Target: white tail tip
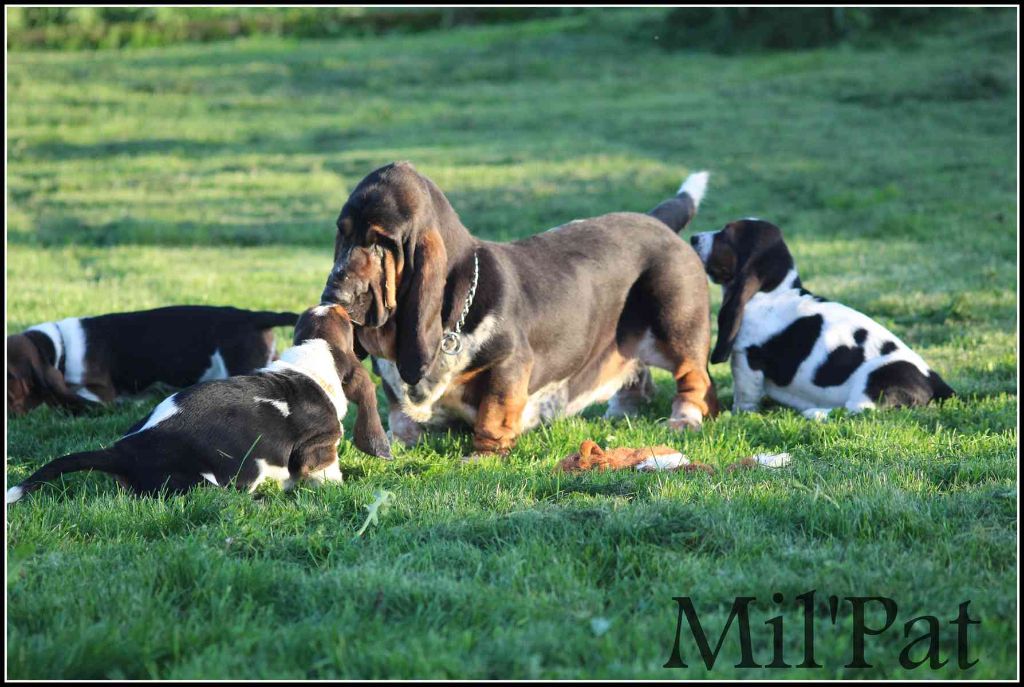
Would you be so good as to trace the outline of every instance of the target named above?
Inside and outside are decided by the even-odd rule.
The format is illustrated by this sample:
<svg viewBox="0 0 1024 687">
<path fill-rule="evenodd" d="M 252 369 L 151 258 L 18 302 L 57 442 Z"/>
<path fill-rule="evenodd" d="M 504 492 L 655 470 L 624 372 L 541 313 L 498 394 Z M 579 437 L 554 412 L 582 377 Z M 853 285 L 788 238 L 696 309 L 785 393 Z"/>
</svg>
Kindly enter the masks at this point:
<svg viewBox="0 0 1024 687">
<path fill-rule="evenodd" d="M 24 494 L 24 490 L 21 486 L 16 486 L 8 489 L 6 495 L 6 504 L 11 504 L 21 499 Z"/>
<path fill-rule="evenodd" d="M 779 468 L 784 467 L 789 464 L 791 458 L 789 453 L 770 454 L 763 453 L 753 456 L 753 459 L 762 466 L 772 468 Z"/>
<path fill-rule="evenodd" d="M 706 171 L 701 171 L 690 174 L 684 181 L 676 195 L 685 193 L 693 199 L 695 205 L 699 206 L 705 193 L 710 174 Z"/>
</svg>

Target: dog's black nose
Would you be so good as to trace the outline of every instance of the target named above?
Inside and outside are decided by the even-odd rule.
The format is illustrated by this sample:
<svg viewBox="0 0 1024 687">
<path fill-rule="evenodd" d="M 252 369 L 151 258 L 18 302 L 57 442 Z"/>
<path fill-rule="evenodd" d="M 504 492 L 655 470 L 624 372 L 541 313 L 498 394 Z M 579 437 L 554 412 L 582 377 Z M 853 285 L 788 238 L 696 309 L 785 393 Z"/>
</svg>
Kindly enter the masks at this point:
<svg viewBox="0 0 1024 687">
<path fill-rule="evenodd" d="M 690 242 L 693 247 L 696 247 L 698 243 L 698 237 L 695 235 L 690 237 Z"/>
</svg>

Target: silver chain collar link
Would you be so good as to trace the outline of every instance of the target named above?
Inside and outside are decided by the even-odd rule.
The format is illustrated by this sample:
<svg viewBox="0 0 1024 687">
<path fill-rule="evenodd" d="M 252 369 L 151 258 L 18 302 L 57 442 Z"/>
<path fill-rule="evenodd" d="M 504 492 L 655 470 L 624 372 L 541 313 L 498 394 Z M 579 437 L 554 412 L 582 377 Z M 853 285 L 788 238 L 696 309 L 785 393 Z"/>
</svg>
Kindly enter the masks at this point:
<svg viewBox="0 0 1024 687">
<path fill-rule="evenodd" d="M 453 356 L 458 354 L 462 351 L 463 345 L 461 335 L 461 330 L 464 325 L 477 290 L 479 275 L 479 266 L 478 255 L 474 251 L 474 271 L 472 283 L 468 292 L 461 315 L 456 325 L 452 331 L 445 332 L 442 338 L 441 345 L 441 351 L 447 355 Z"/>
</svg>

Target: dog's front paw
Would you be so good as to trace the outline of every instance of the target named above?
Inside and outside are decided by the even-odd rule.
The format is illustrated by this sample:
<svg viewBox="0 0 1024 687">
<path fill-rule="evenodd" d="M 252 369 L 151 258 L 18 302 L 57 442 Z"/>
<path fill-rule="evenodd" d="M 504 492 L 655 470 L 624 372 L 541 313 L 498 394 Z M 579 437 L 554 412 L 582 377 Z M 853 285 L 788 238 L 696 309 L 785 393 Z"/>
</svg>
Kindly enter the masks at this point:
<svg viewBox="0 0 1024 687">
<path fill-rule="evenodd" d="M 406 415 L 400 411 L 390 411 L 388 419 L 389 425 L 389 429 L 387 433 L 389 440 L 398 442 L 404 445 L 409 446 L 416 444 L 420 439 L 423 433 L 422 427 Z"/>
</svg>

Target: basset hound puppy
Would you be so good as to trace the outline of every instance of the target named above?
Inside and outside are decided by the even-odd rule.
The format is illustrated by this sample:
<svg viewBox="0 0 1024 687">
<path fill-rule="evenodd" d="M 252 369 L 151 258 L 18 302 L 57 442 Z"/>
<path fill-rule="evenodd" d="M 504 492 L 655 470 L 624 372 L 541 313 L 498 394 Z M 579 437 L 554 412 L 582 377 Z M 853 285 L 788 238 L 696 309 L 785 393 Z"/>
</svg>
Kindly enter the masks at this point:
<svg viewBox="0 0 1024 687">
<path fill-rule="evenodd" d="M 698 256 L 677 234 L 694 216 L 706 185 L 707 173 L 691 174 L 676 195 L 647 214 L 620 212 L 572 222 L 513 243 L 486 242 L 471 235 L 439 188 L 407 162 L 386 165 L 367 176 L 351 194 L 338 217 L 333 269 L 321 298 L 345 306 L 356 324 L 358 353 L 373 355 L 390 404 L 389 425 L 394 438 L 415 443 L 423 428 L 462 422 L 473 426 L 476 451 L 506 453 L 524 430 L 556 417 L 578 413 L 591 404 L 611 399 L 609 415 L 628 414 L 653 394 L 647 364 L 671 371 L 677 384 L 669 424 L 676 429 L 699 429 L 704 417 L 717 412 L 717 399 L 706 367 L 711 335 L 707 283 Z"/>
<path fill-rule="evenodd" d="M 114 475 L 117 480 L 140 496 L 164 490 L 175 494 L 205 483 L 252 492 L 265 479 L 277 480 L 287 489 L 303 479 L 314 482 L 341 481 L 337 452 L 348 399 L 358 405 L 353 441 L 358 449 L 372 455 L 390 459 L 390 447 L 378 414 L 374 382 L 353 352 L 352 325 L 343 308 L 319 305 L 303 313 L 295 328 L 294 345 L 282 353 L 281 357 L 253 374 L 198 384 L 168 397 L 109 448 L 71 454 L 48 463 L 20 484 L 9 489 L 5 501 L 9 504 L 63 474 L 84 470 L 98 470 Z"/>
<path fill-rule="evenodd" d="M 779 227 L 754 217 L 727 224 L 721 231 L 699 233 L 690 238 L 713 282 L 723 285 L 723 301 L 718 317 L 718 339 L 710 360 L 716 364 L 730 358 L 734 384 L 734 411 L 755 411 L 764 396 L 801 411 L 807 418 L 822 419 L 835 407 L 855 412 L 881 406 L 919 405 L 953 396 L 955 392 L 922 359 L 894 334 L 862 313 L 810 293 L 803 286 Z"/>
<path fill-rule="evenodd" d="M 247 374 L 271 361 L 276 353 L 271 327 L 293 325 L 299 316 L 291 312 L 256 312 L 227 307 L 197 306 L 172 306 L 152 310 L 67 319 L 35 325 L 24 332 L 7 337 L 7 408 L 10 415 L 22 414 L 45 402 L 77 413 L 91 404 L 112 402 L 118 395 L 136 393 L 157 382 L 179 387 L 238 374 Z"/>
</svg>

